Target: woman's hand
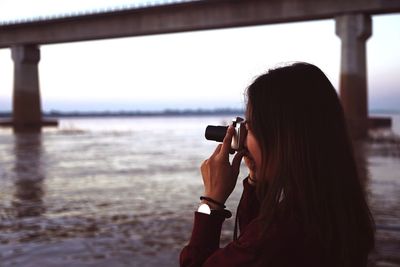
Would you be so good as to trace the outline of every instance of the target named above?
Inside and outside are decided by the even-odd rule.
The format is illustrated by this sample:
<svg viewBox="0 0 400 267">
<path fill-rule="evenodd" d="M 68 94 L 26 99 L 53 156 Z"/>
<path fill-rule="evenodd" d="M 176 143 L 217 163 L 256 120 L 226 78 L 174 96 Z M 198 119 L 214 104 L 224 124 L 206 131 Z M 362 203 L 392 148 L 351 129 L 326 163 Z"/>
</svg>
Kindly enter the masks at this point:
<svg viewBox="0 0 400 267">
<path fill-rule="evenodd" d="M 204 195 L 213 199 L 221 203 L 224 203 L 232 192 L 235 187 L 242 158 L 245 152 L 240 150 L 235 156 L 231 165 L 229 161 L 229 153 L 231 145 L 231 142 L 234 131 L 233 127 L 230 126 L 224 139 L 222 144 L 219 144 L 214 152 L 210 157 L 210 158 L 204 161 L 201 166 L 201 170 L 204 186 Z"/>
</svg>

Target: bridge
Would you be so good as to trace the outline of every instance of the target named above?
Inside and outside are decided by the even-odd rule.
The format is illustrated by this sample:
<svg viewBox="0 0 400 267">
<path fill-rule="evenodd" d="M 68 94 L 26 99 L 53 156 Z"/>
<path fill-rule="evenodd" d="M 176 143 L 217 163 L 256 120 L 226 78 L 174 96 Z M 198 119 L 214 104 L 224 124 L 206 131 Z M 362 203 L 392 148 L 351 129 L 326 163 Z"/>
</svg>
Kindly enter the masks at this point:
<svg viewBox="0 0 400 267">
<path fill-rule="evenodd" d="M 191 31 L 227 28 L 324 19 L 335 19 L 336 33 L 341 40 L 341 63 L 339 92 L 352 135 L 357 138 L 366 136 L 369 123 L 368 114 L 367 85 L 366 41 L 372 34 L 372 15 L 400 12 L 400 0 L 254 0 L 200 0 L 109 11 L 92 14 L 84 14 L 64 17 L 7 23 L 0 24 L 0 48 L 11 48 L 14 65 L 14 87 L 12 120 L 6 124 L 13 126 L 15 131 L 38 129 L 47 122 L 42 119 L 38 64 L 40 58 L 40 45 L 124 37 Z"/>
</svg>

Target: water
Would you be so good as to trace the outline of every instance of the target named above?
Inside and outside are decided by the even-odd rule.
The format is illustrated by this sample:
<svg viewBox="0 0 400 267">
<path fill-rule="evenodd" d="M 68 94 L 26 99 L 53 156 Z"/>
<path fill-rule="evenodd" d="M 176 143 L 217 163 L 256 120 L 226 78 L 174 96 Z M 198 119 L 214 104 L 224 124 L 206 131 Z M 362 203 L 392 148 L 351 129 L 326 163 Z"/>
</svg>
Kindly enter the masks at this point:
<svg viewBox="0 0 400 267">
<path fill-rule="evenodd" d="M 202 161 L 208 157 L 215 147 L 215 143 L 203 140 L 204 129 L 207 124 L 225 124 L 231 117 L 206 116 L 201 117 L 93 118 L 77 118 L 61 119 L 59 129 L 46 130 L 41 134 L 27 134 L 13 135 L 10 130 L 0 130 L 0 251 L 0 266 L 177 266 L 179 252 L 188 241 L 192 227 L 193 211 L 197 206 L 198 198 L 202 192 L 202 183 L 199 168 Z M 398 174 L 400 165 L 400 147 L 381 140 L 368 144 L 365 148 L 368 177 L 367 189 L 375 218 L 379 228 L 377 234 L 378 244 L 376 253 L 371 257 L 376 266 L 400 266 L 399 257 L 396 252 L 400 251 L 400 178 Z M 247 174 L 243 167 L 237 187 L 226 205 L 233 211 L 238 203 L 242 188 L 241 181 Z M 233 219 L 223 225 L 222 243 L 226 244 L 232 237 Z M 399 129 L 399 116 L 395 116 L 395 129 Z"/>
</svg>

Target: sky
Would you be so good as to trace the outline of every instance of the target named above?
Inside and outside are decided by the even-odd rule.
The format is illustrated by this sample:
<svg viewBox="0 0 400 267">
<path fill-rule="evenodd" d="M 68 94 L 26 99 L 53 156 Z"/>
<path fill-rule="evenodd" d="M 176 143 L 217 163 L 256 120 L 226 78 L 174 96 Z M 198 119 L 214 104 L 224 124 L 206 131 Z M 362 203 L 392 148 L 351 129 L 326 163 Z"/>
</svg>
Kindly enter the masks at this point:
<svg viewBox="0 0 400 267">
<path fill-rule="evenodd" d="M 335 20 L 322 20 L 309 22 L 290 23 L 250 27 L 157 35 L 48 45 L 41 45 L 41 60 L 39 64 L 42 110 L 47 111 L 56 110 L 61 111 L 146 110 L 214 108 L 240 108 L 244 106 L 244 91 L 256 76 L 265 72 L 269 69 L 292 61 L 305 61 L 319 66 L 338 89 L 340 64 L 340 40 L 335 34 Z M 373 16 L 373 34 L 367 43 L 369 110 L 385 109 L 400 110 L 400 14 Z M 56 16 L 73 12 L 77 10 L 100 10 L 107 5 L 105 0 L 97 1 L 98 7 L 91 9 L 87 6 L 80 6 L 87 1 L 64 1 L 65 6 L 47 4 L 47 11 L 36 7 L 44 6 L 46 0 L 39 0 L 30 8 L 19 9 L 22 0 L 0 0 L 0 21 L 18 20 L 24 18 L 38 19 L 41 14 Z M 0 49 L 0 111 L 11 111 L 13 73 L 13 66 L 10 49 Z M 119 0 L 114 2 L 116 6 L 147 4 L 142 1 Z"/>
</svg>

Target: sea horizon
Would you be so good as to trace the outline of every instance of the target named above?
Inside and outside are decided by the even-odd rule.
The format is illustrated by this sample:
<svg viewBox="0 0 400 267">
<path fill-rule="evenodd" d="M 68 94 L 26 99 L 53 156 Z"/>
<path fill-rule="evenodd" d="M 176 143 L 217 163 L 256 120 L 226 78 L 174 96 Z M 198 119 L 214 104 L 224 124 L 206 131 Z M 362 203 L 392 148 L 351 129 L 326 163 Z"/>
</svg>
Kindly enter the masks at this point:
<svg viewBox="0 0 400 267">
<path fill-rule="evenodd" d="M 235 108 L 223 107 L 221 108 L 195 108 L 191 109 L 187 108 L 169 108 L 158 110 L 146 110 L 142 109 L 132 110 L 72 110 L 74 111 L 57 110 L 43 111 L 42 114 L 45 117 L 49 117 L 53 118 L 58 117 L 113 117 L 140 116 L 183 116 L 222 115 L 243 115 L 246 109 L 239 108 Z M 383 115 L 400 114 L 400 109 L 372 109 L 368 111 L 370 115 Z M 12 111 L 0 111 L 0 118 L 8 118 L 12 116 Z"/>
</svg>

